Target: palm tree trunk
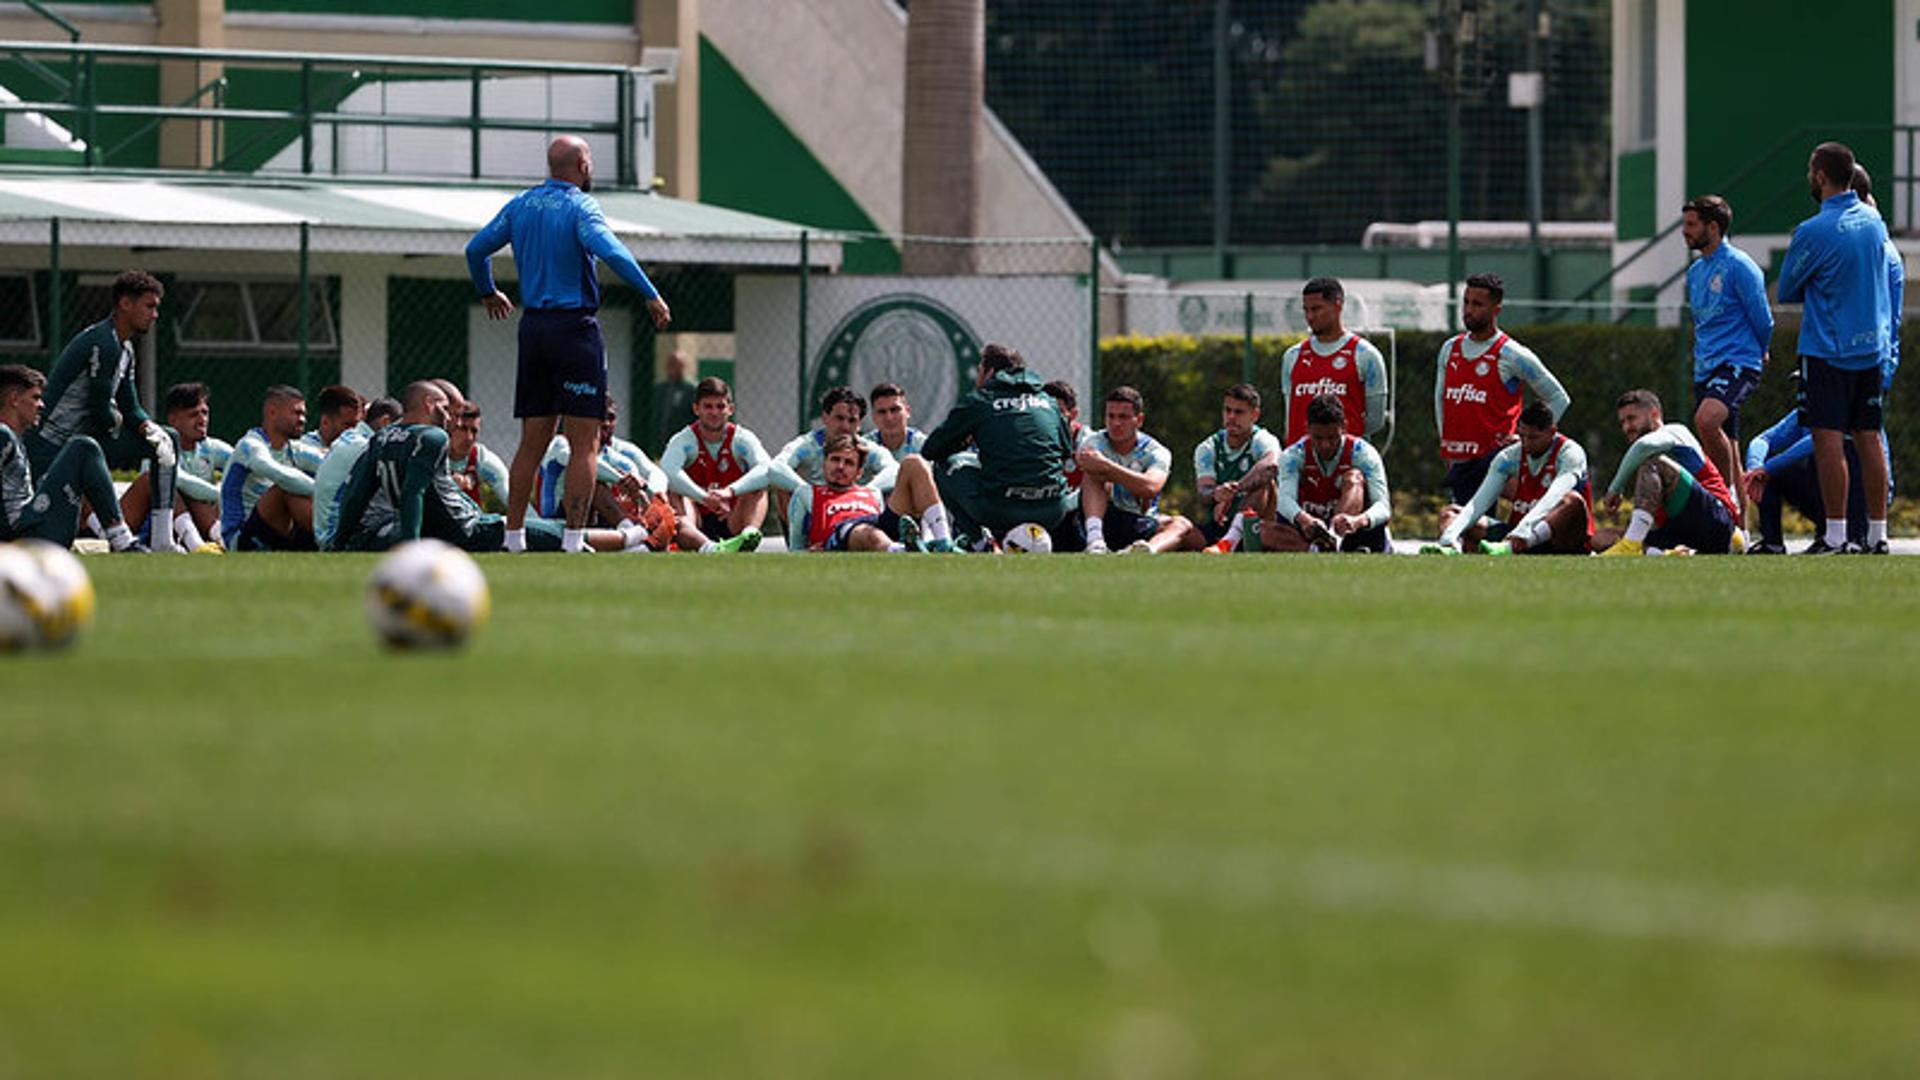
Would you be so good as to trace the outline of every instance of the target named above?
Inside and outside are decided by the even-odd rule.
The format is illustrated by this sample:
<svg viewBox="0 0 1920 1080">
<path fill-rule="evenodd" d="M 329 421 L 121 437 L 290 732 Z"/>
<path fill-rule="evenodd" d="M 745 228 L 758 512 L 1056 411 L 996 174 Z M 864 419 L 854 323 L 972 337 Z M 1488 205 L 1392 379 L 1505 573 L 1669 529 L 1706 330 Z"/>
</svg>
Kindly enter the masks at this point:
<svg viewBox="0 0 1920 1080">
<path fill-rule="evenodd" d="M 905 127 L 903 154 L 903 223 L 906 234 L 925 237 L 971 237 L 977 235 L 984 82 L 984 0 L 914 0 L 910 7 L 906 62 Z M 903 267 L 908 274 L 963 274 L 973 272 L 975 250 L 969 245 L 908 242 L 903 249 Z"/>
</svg>

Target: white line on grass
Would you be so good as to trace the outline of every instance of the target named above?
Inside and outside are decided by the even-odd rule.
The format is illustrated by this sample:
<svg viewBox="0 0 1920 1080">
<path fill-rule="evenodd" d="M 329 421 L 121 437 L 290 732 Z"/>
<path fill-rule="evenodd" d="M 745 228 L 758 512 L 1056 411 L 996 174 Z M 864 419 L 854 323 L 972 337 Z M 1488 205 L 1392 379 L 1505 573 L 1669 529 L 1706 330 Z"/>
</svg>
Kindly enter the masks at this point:
<svg viewBox="0 0 1920 1080">
<path fill-rule="evenodd" d="M 1830 951 L 1864 956 L 1920 958 L 1920 906 L 1867 899 L 1818 895 L 1784 888 L 1744 889 L 1608 875 L 1535 870 L 1490 863 L 1455 863 L 1348 853 L 1114 845 L 1098 839 L 1056 839 L 1042 842 L 995 844 L 970 864 L 982 875 L 1015 884 L 1117 891 L 1133 899 L 1153 897 L 1239 909 L 1295 904 L 1341 913 L 1389 913 L 1437 921 L 1577 932 L 1603 937 L 1664 940 L 1723 947 Z"/>
</svg>

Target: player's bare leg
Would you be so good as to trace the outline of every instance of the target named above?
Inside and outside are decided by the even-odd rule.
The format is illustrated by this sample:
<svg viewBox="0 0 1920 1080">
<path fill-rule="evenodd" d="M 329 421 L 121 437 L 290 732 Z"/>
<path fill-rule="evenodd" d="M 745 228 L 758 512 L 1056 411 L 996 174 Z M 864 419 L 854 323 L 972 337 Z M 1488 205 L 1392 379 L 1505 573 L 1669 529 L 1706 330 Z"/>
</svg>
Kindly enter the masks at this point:
<svg viewBox="0 0 1920 1080">
<path fill-rule="evenodd" d="M 1286 553 L 1303 553 L 1309 550 L 1311 545 L 1304 533 L 1292 522 L 1283 523 L 1269 519 L 1262 522 L 1260 529 L 1261 542 L 1263 551 Z"/>
<path fill-rule="evenodd" d="M 1588 516 L 1588 505 L 1584 496 L 1576 491 L 1567 494 L 1543 519 L 1550 531 L 1549 545 L 1556 551 L 1585 551 L 1587 547 L 1586 527 Z M 1511 534 L 1507 541 L 1515 553 L 1526 552 L 1531 546 L 1526 537 Z"/>
<path fill-rule="evenodd" d="M 520 442 L 509 468 L 509 487 L 505 527 L 510 531 L 523 530 L 538 471 L 558 425 L 557 416 L 522 418 Z M 593 429 L 596 434 L 600 419 L 593 420 Z"/>
<path fill-rule="evenodd" d="M 219 508 L 217 504 L 182 498 L 185 513 L 190 516 L 196 529 L 204 537 L 212 538 L 215 528 L 219 521 Z"/>
<path fill-rule="evenodd" d="M 1484 522 L 1477 522 L 1461 533 L 1461 551 L 1476 552 L 1478 548 L 1478 543 L 1486 538 L 1487 530 Z M 1465 512 L 1465 507 L 1450 504 L 1441 511 L 1438 521 L 1440 531 L 1444 533 L 1461 514 Z"/>
<path fill-rule="evenodd" d="M 613 491 L 612 486 L 604 483 L 596 483 L 592 494 L 590 523 L 616 524 L 623 520 L 625 515 Z"/>
<path fill-rule="evenodd" d="M 1176 550 L 1197 551 L 1206 545 L 1204 535 L 1183 516 L 1166 516 L 1160 518 L 1160 524 L 1154 535 L 1148 539 L 1149 550 L 1155 553 L 1163 553 Z"/>
<path fill-rule="evenodd" d="M 145 522 L 151 508 L 152 492 L 150 473 L 143 473 L 137 476 L 120 499 L 120 504 L 123 520 L 130 522 Z"/>
<path fill-rule="evenodd" d="M 901 462 L 894 487 L 886 503 L 897 515 L 920 515 L 941 501 L 933 475 L 925 461 L 916 455 L 910 455 Z"/>
<path fill-rule="evenodd" d="M 880 528 L 867 524 L 860 524 L 849 530 L 846 543 L 846 551 L 869 553 L 889 551 L 895 544 Z"/>
<path fill-rule="evenodd" d="M 736 537 L 749 528 L 761 529 L 767 515 L 769 501 L 765 490 L 738 495 L 727 517 L 730 532 Z"/>
<path fill-rule="evenodd" d="M 1725 428 L 1729 413 L 1724 403 L 1714 397 L 1701 401 L 1694 418 L 1695 431 L 1706 455 L 1728 484 L 1737 501 L 1741 511 L 1740 525 L 1744 526 L 1747 504 L 1742 478 L 1743 470 L 1737 445 Z"/>
</svg>

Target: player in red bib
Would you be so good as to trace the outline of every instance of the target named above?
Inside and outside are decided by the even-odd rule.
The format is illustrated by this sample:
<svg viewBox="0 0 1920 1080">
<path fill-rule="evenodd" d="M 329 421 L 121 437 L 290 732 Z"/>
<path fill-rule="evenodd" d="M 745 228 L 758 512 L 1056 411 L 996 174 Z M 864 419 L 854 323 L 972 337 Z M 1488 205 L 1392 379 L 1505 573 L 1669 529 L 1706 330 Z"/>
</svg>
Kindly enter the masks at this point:
<svg viewBox="0 0 1920 1080">
<path fill-rule="evenodd" d="M 1328 393 L 1339 399 L 1344 409 L 1346 433 L 1366 437 L 1387 427 L 1388 378 L 1386 362 L 1375 345 L 1344 327 L 1344 286 L 1332 277 L 1316 277 L 1304 285 L 1302 309 L 1311 336 L 1286 351 L 1281 363 L 1281 394 L 1286 412 L 1283 445 L 1289 445 L 1306 436 L 1308 404 L 1316 397 Z"/>
<path fill-rule="evenodd" d="M 762 490 L 730 498 L 720 490 L 768 458 L 763 446 L 754 433 L 730 421 L 735 407 L 730 387 L 720 378 L 710 377 L 702 380 L 695 389 L 695 421 L 671 437 L 658 463 L 667 478 L 672 506 L 681 522 L 692 526 L 690 533 L 683 529 L 682 546 L 691 541 L 698 550 L 752 550 L 758 545 L 767 509 L 767 494 Z"/>
<path fill-rule="evenodd" d="M 1387 552 L 1391 548 L 1386 526 L 1391 517 L 1391 501 L 1384 464 L 1378 452 L 1363 439 L 1344 432 L 1345 412 L 1337 396 L 1323 394 L 1308 405 L 1308 435 L 1282 453 L 1277 484 L 1277 519 L 1262 524 L 1261 543 L 1265 550 L 1288 552 Z"/>
<path fill-rule="evenodd" d="M 788 548 L 795 551 L 854 551 L 859 552 L 952 551 L 950 523 L 927 462 L 915 454 L 902 461 L 890 494 L 859 481 L 869 446 L 852 434 L 836 434 L 827 439 L 822 466 L 825 482 L 816 486 L 801 481 L 795 488 L 788 509 Z"/>
<path fill-rule="evenodd" d="M 1489 554 L 1588 554 L 1594 527 L 1587 456 L 1579 444 L 1557 430 L 1550 410 L 1540 401 L 1524 408 L 1516 425 L 1518 440 L 1496 455 L 1481 486 L 1466 506 L 1449 506 L 1440 517 L 1442 532 L 1436 544 L 1422 546 L 1422 554 L 1458 554 L 1462 549 Z M 1497 523 L 1484 518 L 1503 496 L 1511 501 L 1506 520 Z"/>
<path fill-rule="evenodd" d="M 1498 274 L 1482 273 L 1469 276 L 1463 293 L 1461 319 L 1466 331 L 1442 343 L 1437 358 L 1435 401 L 1441 456 L 1450 464 L 1445 479 L 1453 506 L 1465 506 L 1477 491 L 1495 455 L 1515 439 L 1515 427 L 1523 405 L 1522 386 L 1530 388 L 1537 399 L 1547 405 L 1556 424 L 1570 401 L 1568 393 L 1532 352 L 1500 331 L 1498 324 L 1505 286 Z"/>
</svg>

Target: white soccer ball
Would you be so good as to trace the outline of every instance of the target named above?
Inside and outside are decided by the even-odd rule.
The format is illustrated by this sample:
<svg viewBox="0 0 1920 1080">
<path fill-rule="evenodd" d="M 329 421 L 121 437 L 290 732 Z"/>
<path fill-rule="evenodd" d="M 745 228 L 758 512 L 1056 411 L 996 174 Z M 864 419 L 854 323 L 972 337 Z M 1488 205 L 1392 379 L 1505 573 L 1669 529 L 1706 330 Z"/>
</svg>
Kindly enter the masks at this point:
<svg viewBox="0 0 1920 1080">
<path fill-rule="evenodd" d="M 1053 551 L 1052 535 L 1044 528 L 1032 522 L 1016 526 L 1008 531 L 1003 539 L 1003 550 L 1009 554 L 1047 554 Z"/>
<path fill-rule="evenodd" d="M 85 570 L 70 551 L 45 542 L 29 541 L 0 546 L 0 652 L 37 647 L 55 649 L 67 647 L 92 624 L 96 605 L 95 591 Z"/>
<path fill-rule="evenodd" d="M 395 648 L 446 648 L 459 645 L 485 624 L 490 614 L 490 597 L 486 579 L 475 561 L 460 549 L 436 539 L 413 540 L 396 547 L 377 565 L 367 587 L 366 611 L 376 633 L 385 644 Z"/>
</svg>

